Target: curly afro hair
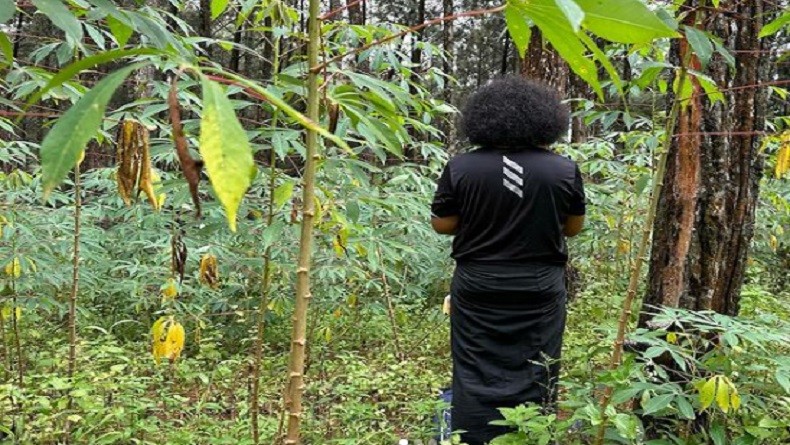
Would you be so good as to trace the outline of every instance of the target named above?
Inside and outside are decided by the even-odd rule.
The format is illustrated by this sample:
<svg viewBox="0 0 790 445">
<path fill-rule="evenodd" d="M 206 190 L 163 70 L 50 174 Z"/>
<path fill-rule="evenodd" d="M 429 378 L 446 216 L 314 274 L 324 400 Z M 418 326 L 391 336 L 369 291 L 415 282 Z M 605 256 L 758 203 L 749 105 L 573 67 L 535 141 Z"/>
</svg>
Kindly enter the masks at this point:
<svg viewBox="0 0 790 445">
<path fill-rule="evenodd" d="M 554 143 L 567 133 L 569 124 L 569 108 L 563 104 L 557 91 L 543 84 L 518 77 L 511 76 L 495 80 L 480 88 L 469 97 L 463 109 L 460 125 L 462 133 L 475 145 L 520 148 L 528 146 L 545 146 Z"/>
</svg>

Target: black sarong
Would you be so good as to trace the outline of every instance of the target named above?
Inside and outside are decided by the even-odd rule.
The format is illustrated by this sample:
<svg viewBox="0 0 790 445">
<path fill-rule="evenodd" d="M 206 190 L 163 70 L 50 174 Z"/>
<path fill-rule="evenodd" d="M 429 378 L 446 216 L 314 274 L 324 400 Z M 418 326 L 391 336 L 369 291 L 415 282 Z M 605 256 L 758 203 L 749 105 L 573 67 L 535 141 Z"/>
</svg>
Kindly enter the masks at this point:
<svg viewBox="0 0 790 445">
<path fill-rule="evenodd" d="M 452 421 L 453 430 L 464 430 L 462 442 L 472 445 L 481 445 L 506 432 L 505 427 L 488 425 L 490 421 L 501 418 L 498 408 L 515 406 L 531 401 L 548 407 L 556 401 L 556 385 L 565 319 L 565 290 L 562 266 L 537 264 L 519 265 L 503 265 L 464 263 L 457 266 L 452 285 L 451 340 L 453 363 L 453 388 Z"/>
</svg>

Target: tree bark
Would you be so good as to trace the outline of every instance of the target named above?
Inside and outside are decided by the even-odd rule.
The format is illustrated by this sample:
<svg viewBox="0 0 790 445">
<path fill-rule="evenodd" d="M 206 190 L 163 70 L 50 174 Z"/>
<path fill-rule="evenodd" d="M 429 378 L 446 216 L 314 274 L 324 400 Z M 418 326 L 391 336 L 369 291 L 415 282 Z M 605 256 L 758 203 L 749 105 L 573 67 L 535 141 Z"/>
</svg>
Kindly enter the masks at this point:
<svg viewBox="0 0 790 445">
<path fill-rule="evenodd" d="M 349 19 L 349 23 L 353 25 L 364 25 L 366 21 L 366 4 L 365 0 L 359 2 L 355 2 L 355 0 L 347 0 L 346 3 L 347 7 L 347 11 Z"/>
<path fill-rule="evenodd" d="M 775 12 L 775 4 L 764 0 L 748 1 L 726 5 L 730 13 L 711 15 L 705 19 L 705 30 L 719 37 L 736 57 L 735 73 L 717 53 L 707 69 L 725 96 L 725 102 L 714 102 L 697 87 L 690 105 L 678 120 L 678 131 L 671 145 L 669 155 L 671 160 L 664 180 L 665 186 L 660 196 L 660 206 L 654 226 L 653 248 L 650 260 L 649 287 L 643 303 L 645 312 L 652 306 L 667 306 L 698 310 L 712 310 L 723 314 L 734 315 L 738 312 L 749 244 L 754 232 L 755 209 L 764 160 L 758 151 L 768 109 L 768 89 L 758 84 L 771 78 L 771 58 L 757 55 L 772 48 L 768 39 L 759 39 L 758 34 L 765 20 Z M 683 45 L 674 44 L 671 51 L 675 61 L 686 49 Z M 643 311 L 639 324 L 645 326 L 651 317 Z M 686 0 L 685 5 L 695 9 L 701 1 Z"/>
<path fill-rule="evenodd" d="M 524 58 L 521 61 L 521 72 L 522 76 L 533 79 L 539 80 L 555 88 L 559 93 L 561 97 L 565 97 L 567 91 L 569 72 L 569 68 L 567 64 L 548 42 L 544 44 L 541 31 L 536 27 L 533 27 L 530 43 Z"/>
</svg>

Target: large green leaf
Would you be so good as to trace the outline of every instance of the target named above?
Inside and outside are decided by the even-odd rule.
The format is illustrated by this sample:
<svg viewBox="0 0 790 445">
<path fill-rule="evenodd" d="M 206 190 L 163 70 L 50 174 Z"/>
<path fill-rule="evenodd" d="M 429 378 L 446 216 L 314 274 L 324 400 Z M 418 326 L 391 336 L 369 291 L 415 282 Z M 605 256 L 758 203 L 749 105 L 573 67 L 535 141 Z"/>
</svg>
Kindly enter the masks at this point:
<svg viewBox="0 0 790 445">
<path fill-rule="evenodd" d="M 508 31 L 517 48 L 520 57 L 524 59 L 531 37 L 531 29 L 528 17 L 526 17 L 521 9 L 512 6 L 512 4 L 507 4 L 504 14 Z"/>
<path fill-rule="evenodd" d="M 68 37 L 76 43 L 81 43 L 83 36 L 83 31 L 80 22 L 64 4 L 61 0 L 32 0 L 33 4 L 52 21 L 53 24 L 64 31 Z"/>
<path fill-rule="evenodd" d="M 510 4 L 517 7 L 539 27 L 544 37 L 548 40 L 567 63 L 571 69 L 589 84 L 601 98 L 603 94 L 597 74 L 597 68 L 594 62 L 586 56 L 586 47 L 573 30 L 565 15 L 559 8 L 554 0 L 532 0 L 530 1 L 515 1 Z"/>
<path fill-rule="evenodd" d="M 211 0 L 210 7 L 211 19 L 215 19 L 221 15 L 226 9 L 230 0 Z"/>
<path fill-rule="evenodd" d="M 610 41 L 624 43 L 648 43 L 657 38 L 666 37 L 677 37 L 677 33 L 668 26 L 654 14 L 640 0 L 575 0 L 585 13 L 584 26 L 593 33 Z"/>
<path fill-rule="evenodd" d="M 584 19 L 585 14 L 579 6 L 574 0 L 555 0 L 556 4 L 566 17 L 574 32 L 578 32 Z"/>
<path fill-rule="evenodd" d="M 200 132 L 200 152 L 213 188 L 219 200 L 225 209 L 231 231 L 236 231 L 236 215 L 242 199 L 251 182 L 255 169 L 252 150 L 245 131 L 238 120 L 233 107 L 222 86 L 204 77 L 202 82 L 203 98 L 203 109 Z"/>
<path fill-rule="evenodd" d="M 11 19 L 15 15 L 16 9 L 15 2 L 11 1 L 4 1 L 0 3 L 0 24 L 4 24 Z"/>
<path fill-rule="evenodd" d="M 141 63 L 125 67 L 110 74 L 100 81 L 61 116 L 53 127 L 48 133 L 41 144 L 41 160 L 43 175 L 42 181 L 44 189 L 45 197 L 64 179 L 67 174 L 76 164 L 87 143 L 95 136 L 102 122 L 106 107 L 115 91 L 132 71 L 145 65 Z"/>
</svg>

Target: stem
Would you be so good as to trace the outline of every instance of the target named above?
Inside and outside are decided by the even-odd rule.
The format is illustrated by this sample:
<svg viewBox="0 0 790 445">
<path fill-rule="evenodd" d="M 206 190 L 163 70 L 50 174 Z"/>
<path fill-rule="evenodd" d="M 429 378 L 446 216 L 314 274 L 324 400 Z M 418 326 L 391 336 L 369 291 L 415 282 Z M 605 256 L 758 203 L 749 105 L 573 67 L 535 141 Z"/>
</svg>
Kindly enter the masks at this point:
<svg viewBox="0 0 790 445">
<path fill-rule="evenodd" d="M 303 206 L 297 270 L 296 301 L 291 346 L 287 392 L 288 427 L 285 445 L 298 445 L 300 440 L 299 431 L 302 412 L 302 395 L 304 388 L 303 375 L 304 371 L 308 304 L 311 297 L 310 288 L 310 271 L 312 248 L 312 234 L 315 211 L 314 193 L 316 164 L 319 157 L 318 148 L 318 132 L 313 128 L 306 128 L 306 160 L 303 181 Z M 308 66 L 316 66 L 318 59 L 320 30 L 318 21 L 320 0 L 309 0 L 308 32 Z M 318 122 L 319 112 L 318 74 L 310 70 L 307 80 L 307 118 L 313 122 Z"/>
<path fill-rule="evenodd" d="M 679 77 L 677 92 L 665 128 L 665 138 L 658 165 L 653 178 L 653 187 L 651 193 L 651 204 L 642 228 L 642 233 L 637 256 L 632 263 L 629 284 L 626 296 L 618 322 L 618 330 L 614 344 L 609 369 L 614 370 L 619 366 L 622 358 L 625 335 L 628 327 L 628 322 L 632 313 L 632 307 L 638 288 L 642 265 L 650 244 L 650 236 L 653 226 L 664 179 L 668 157 L 676 123 L 682 104 L 682 96 L 680 96 L 687 78 L 687 69 L 692 51 L 688 50 L 685 55 L 678 73 Z M 600 400 L 600 409 L 602 421 L 599 427 L 594 445 L 603 445 L 606 430 L 607 418 L 605 412 L 611 401 L 614 386 L 607 386 Z"/>
<path fill-rule="evenodd" d="M 397 323 L 395 317 L 394 305 L 393 304 L 390 293 L 390 289 L 386 275 L 386 271 L 382 270 L 382 279 L 384 295 L 387 303 L 388 311 L 388 315 L 391 325 L 396 356 L 397 359 L 402 361 L 404 358 L 400 345 L 399 336 L 397 328 Z M 379 262 L 382 264 L 382 257 L 380 249 L 378 249 Z"/>
<path fill-rule="evenodd" d="M 72 285 L 69 304 L 68 324 L 69 328 L 69 346 L 68 369 L 68 376 L 72 378 L 76 368 L 76 343 L 77 339 L 76 326 L 76 310 L 79 280 L 80 231 L 81 221 L 81 193 L 80 166 L 78 162 L 74 169 L 75 175 L 74 185 L 75 193 L 74 227 L 73 240 L 72 277 Z"/>
<path fill-rule="evenodd" d="M 74 173 L 75 177 L 74 181 L 75 203 L 74 218 L 73 241 L 72 276 L 72 284 L 69 301 L 68 324 L 68 338 L 69 344 L 68 367 L 68 374 L 69 380 L 73 383 L 73 378 L 76 367 L 76 343 L 77 339 L 76 326 L 76 310 L 79 279 L 80 232 L 81 222 L 81 203 L 80 161 L 74 166 Z M 70 431 L 71 425 L 68 419 L 65 424 L 65 440 L 68 445 L 70 438 Z M 73 397 L 69 393 L 67 408 L 70 412 L 73 406 Z"/>
<path fill-rule="evenodd" d="M 264 250 L 261 295 L 258 311 L 257 330 L 254 353 L 252 394 L 250 403 L 252 432 L 254 445 L 258 445 L 260 441 L 260 435 L 258 422 L 259 412 L 259 402 L 260 372 L 263 355 L 263 346 L 265 330 L 265 318 L 268 307 L 269 294 L 271 286 L 271 244 Z M 266 228 L 271 227 L 273 222 L 275 206 L 275 194 L 277 173 L 276 166 L 276 152 L 272 146 L 269 159 L 270 173 L 268 192 L 269 196 L 266 223 Z M 273 76 L 275 85 L 279 69 L 279 39 L 275 39 L 275 56 L 273 60 Z M 275 108 L 272 118 L 271 129 L 277 129 L 279 110 Z"/>
</svg>

